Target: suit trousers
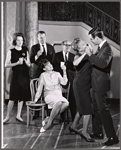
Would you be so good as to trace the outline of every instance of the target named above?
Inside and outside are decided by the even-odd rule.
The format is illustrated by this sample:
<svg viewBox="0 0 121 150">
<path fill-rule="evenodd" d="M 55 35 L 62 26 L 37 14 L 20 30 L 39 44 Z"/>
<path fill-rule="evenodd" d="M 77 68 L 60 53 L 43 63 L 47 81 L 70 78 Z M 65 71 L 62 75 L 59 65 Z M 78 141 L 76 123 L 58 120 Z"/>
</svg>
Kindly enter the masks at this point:
<svg viewBox="0 0 121 150">
<path fill-rule="evenodd" d="M 101 93 L 97 91 L 93 91 L 92 96 L 93 99 L 94 113 L 92 116 L 92 129 L 93 133 L 95 133 L 99 134 L 103 133 L 103 131 L 102 127 L 103 125 L 107 138 L 114 137 L 116 137 L 116 133 L 114 127 L 112 118 L 108 107 L 107 104 L 106 100 L 107 96 L 107 92 L 103 93 Z"/>
<path fill-rule="evenodd" d="M 75 74 L 75 72 L 73 71 L 68 70 L 67 73 L 70 84 L 69 98 L 68 98 L 70 110 L 72 121 L 74 120 L 77 110 L 76 106 L 76 102 L 74 94 L 73 86 L 73 82 Z"/>
</svg>

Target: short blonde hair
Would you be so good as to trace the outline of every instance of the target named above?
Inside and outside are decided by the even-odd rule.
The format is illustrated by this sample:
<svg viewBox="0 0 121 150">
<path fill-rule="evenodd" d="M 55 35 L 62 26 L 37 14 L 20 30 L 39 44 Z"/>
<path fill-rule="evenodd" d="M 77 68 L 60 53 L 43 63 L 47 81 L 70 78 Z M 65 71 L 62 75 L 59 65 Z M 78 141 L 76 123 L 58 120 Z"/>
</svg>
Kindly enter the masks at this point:
<svg viewBox="0 0 121 150">
<path fill-rule="evenodd" d="M 72 43 L 72 49 L 75 51 L 79 51 L 77 50 L 81 48 L 78 46 L 79 42 L 85 42 L 79 38 L 75 38 Z"/>
</svg>

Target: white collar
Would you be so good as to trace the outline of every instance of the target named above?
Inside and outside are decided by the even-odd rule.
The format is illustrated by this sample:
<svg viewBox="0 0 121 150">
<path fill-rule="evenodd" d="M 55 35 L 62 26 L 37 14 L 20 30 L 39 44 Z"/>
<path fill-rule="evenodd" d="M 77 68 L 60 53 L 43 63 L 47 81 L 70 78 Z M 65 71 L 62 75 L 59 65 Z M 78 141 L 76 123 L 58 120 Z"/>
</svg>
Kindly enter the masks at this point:
<svg viewBox="0 0 121 150">
<path fill-rule="evenodd" d="M 66 53 L 63 49 L 63 54 L 66 55 L 64 54 L 68 55 L 70 53 L 68 52 Z"/>
<path fill-rule="evenodd" d="M 45 48 L 46 44 L 47 43 L 42 44 L 41 42 L 40 44 L 39 42 L 40 46 L 44 45 Z"/>
<path fill-rule="evenodd" d="M 104 39 L 99 45 L 100 49 L 106 41 L 106 39 Z"/>
</svg>

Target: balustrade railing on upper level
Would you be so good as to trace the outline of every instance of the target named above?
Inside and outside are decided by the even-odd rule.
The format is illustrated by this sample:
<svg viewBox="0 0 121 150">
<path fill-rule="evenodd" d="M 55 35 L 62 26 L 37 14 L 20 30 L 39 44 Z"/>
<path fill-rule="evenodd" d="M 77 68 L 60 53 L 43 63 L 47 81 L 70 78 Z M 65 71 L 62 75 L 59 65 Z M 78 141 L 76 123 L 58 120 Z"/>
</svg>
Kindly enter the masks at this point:
<svg viewBox="0 0 121 150">
<path fill-rule="evenodd" d="M 38 18 L 39 20 L 50 21 L 60 21 L 79 22 L 83 22 L 93 28 L 96 27 L 100 27 L 104 32 L 105 36 L 106 36 L 113 41 L 118 44 L 120 44 L 120 22 L 94 6 L 87 2 L 38 2 Z"/>
</svg>

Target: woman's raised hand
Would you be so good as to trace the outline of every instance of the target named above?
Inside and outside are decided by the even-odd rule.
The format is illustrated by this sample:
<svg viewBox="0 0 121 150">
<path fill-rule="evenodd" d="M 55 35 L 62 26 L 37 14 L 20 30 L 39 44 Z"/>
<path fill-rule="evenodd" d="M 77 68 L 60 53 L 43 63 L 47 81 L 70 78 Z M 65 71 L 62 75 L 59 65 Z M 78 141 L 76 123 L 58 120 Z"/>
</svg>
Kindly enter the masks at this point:
<svg viewBox="0 0 121 150">
<path fill-rule="evenodd" d="M 66 66 L 64 65 L 62 65 L 61 68 L 63 71 L 66 71 Z"/>
</svg>

